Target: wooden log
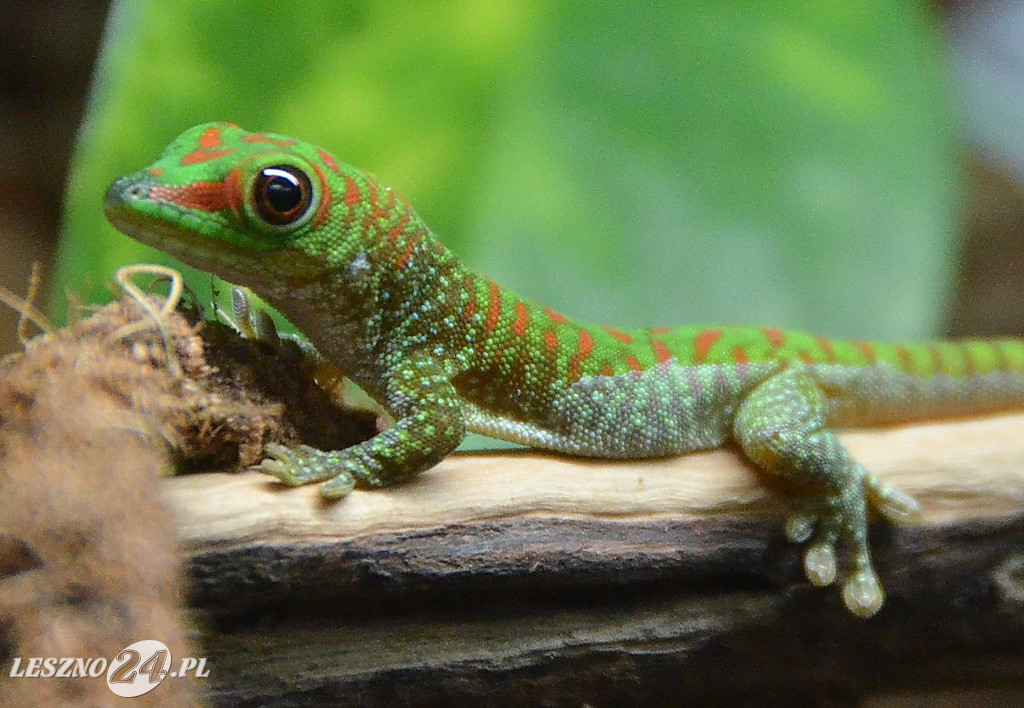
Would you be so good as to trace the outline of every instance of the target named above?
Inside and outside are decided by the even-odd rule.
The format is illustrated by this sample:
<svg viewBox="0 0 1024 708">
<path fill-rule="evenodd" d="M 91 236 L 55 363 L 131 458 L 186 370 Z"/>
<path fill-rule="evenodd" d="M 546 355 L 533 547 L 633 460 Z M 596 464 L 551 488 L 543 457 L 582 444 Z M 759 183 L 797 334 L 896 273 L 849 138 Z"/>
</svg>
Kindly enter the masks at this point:
<svg viewBox="0 0 1024 708">
<path fill-rule="evenodd" d="M 989 687 L 1024 697 L 1024 413 L 847 433 L 842 439 L 862 465 L 920 500 L 923 522 L 913 526 L 873 525 L 871 544 L 889 599 L 877 617 L 860 621 L 844 611 L 836 589 L 811 588 L 801 574 L 801 549 L 784 541 L 780 525 L 789 507 L 785 495 L 730 449 L 641 463 L 584 461 L 528 452 L 457 454 L 407 484 L 324 504 L 313 487 L 288 489 L 259 474 L 205 474 L 166 479 L 165 492 L 191 556 L 194 604 L 210 619 L 211 633 L 206 637 L 214 699 L 221 705 L 793 705 L 795 701 L 849 705 L 887 692 Z"/>
</svg>

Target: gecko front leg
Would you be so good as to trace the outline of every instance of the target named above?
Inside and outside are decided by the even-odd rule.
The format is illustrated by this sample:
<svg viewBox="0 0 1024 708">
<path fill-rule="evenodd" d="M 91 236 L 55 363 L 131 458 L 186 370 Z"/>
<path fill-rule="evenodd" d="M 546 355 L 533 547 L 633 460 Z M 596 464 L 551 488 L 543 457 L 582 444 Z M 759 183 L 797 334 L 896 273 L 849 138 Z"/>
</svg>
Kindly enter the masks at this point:
<svg viewBox="0 0 1024 708">
<path fill-rule="evenodd" d="M 466 428 L 460 397 L 444 372 L 430 359 L 412 357 L 399 361 L 385 376 L 384 392 L 387 406 L 396 418 L 395 424 L 372 438 L 345 450 L 323 451 L 307 446 L 288 447 L 274 444 L 266 447 L 269 458 L 263 461 L 260 469 L 291 486 L 322 482 L 320 489 L 323 498 L 334 499 L 345 497 L 354 487 L 379 488 L 401 481 L 436 464 L 457 447 L 465 436 Z"/>
<path fill-rule="evenodd" d="M 787 521 L 787 536 L 796 543 L 811 540 L 803 558 L 806 575 L 814 585 L 829 585 L 837 579 L 835 545 L 842 540 L 850 549 L 850 567 L 842 576 L 842 594 L 845 605 L 854 614 L 865 618 L 877 613 L 884 601 L 884 592 L 873 568 L 869 549 L 867 516 L 869 504 L 888 519 L 905 521 L 918 515 L 918 506 L 912 498 L 884 484 L 854 461 L 834 433 L 826 427 L 828 404 L 825 394 L 805 368 L 794 366 L 771 376 L 752 390 L 739 406 L 733 422 L 733 435 L 747 456 L 761 468 L 808 490 L 811 497 L 802 510 Z"/>
</svg>

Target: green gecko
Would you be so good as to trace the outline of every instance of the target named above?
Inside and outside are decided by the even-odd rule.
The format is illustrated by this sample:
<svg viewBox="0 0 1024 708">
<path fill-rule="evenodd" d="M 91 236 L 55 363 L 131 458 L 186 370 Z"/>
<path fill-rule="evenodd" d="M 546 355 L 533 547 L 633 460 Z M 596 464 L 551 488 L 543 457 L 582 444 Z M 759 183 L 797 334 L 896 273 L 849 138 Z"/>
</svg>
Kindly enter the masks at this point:
<svg viewBox="0 0 1024 708">
<path fill-rule="evenodd" d="M 894 344 L 841 341 L 767 328 L 719 326 L 621 330 L 589 326 L 524 299 L 464 267 L 402 198 L 369 174 L 342 163 L 315 146 L 280 135 L 248 132 L 227 123 L 194 126 L 174 140 L 152 166 L 115 181 L 105 195 L 105 214 L 118 229 L 189 264 L 253 289 L 291 320 L 321 353 L 393 414 L 394 425 L 361 444 L 337 452 L 269 445 L 261 468 L 291 486 L 319 482 L 324 498 L 341 498 L 357 486 L 379 489 L 438 464 L 470 431 L 575 456 L 630 459 L 653 458 L 736 444 L 753 463 L 807 491 L 785 528 L 791 541 L 810 541 L 804 556 L 805 573 L 815 586 L 837 580 L 836 544 L 845 543 L 851 555 L 842 577 L 842 598 L 852 614 L 868 618 L 880 608 L 885 597 L 869 556 L 867 516 L 870 507 L 894 522 L 916 516 L 917 502 L 864 470 L 844 449 L 833 429 L 972 414 L 1024 406 L 1024 341 L 1005 340 Z"/>
</svg>

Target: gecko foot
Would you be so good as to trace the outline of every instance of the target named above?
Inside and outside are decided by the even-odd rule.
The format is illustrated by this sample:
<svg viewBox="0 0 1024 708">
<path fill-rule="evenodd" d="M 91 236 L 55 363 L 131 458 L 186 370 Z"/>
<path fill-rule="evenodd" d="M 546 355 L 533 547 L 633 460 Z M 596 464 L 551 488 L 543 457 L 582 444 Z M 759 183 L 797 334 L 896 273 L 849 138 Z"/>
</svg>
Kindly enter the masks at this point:
<svg viewBox="0 0 1024 708">
<path fill-rule="evenodd" d="M 320 488 L 322 496 L 329 499 L 337 499 L 348 495 L 356 485 L 356 477 L 346 466 L 344 452 L 324 452 L 306 445 L 291 447 L 270 443 L 264 448 L 268 456 L 259 466 L 259 470 L 275 477 L 288 486 L 299 486 L 312 483 L 323 482 Z"/>
<path fill-rule="evenodd" d="M 808 503 L 786 520 L 785 531 L 787 539 L 793 542 L 809 544 L 804 553 L 804 570 L 809 581 L 816 586 L 828 586 L 840 579 L 844 605 L 854 615 L 865 618 L 875 615 L 884 603 L 885 595 L 877 575 L 872 566 L 867 537 L 867 507 L 868 501 L 887 518 L 905 520 L 913 518 L 918 510 L 916 502 L 909 496 L 883 485 L 871 475 L 864 474 L 859 485 L 855 477 L 844 491 Z M 850 569 L 843 573 L 839 572 L 836 547 L 840 542 L 850 549 Z"/>
</svg>

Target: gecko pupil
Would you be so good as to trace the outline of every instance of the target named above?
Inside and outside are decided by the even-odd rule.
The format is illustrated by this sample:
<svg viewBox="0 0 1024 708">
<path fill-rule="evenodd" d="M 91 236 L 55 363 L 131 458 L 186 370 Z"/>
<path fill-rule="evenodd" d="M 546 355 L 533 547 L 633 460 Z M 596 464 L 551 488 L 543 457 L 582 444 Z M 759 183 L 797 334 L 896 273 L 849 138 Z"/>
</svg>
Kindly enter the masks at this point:
<svg viewBox="0 0 1024 708">
<path fill-rule="evenodd" d="M 254 203 L 257 213 L 268 223 L 275 226 L 287 226 L 300 220 L 308 211 L 312 202 L 312 185 L 305 173 L 291 166 L 273 166 L 262 169 L 254 185 Z"/>
</svg>

